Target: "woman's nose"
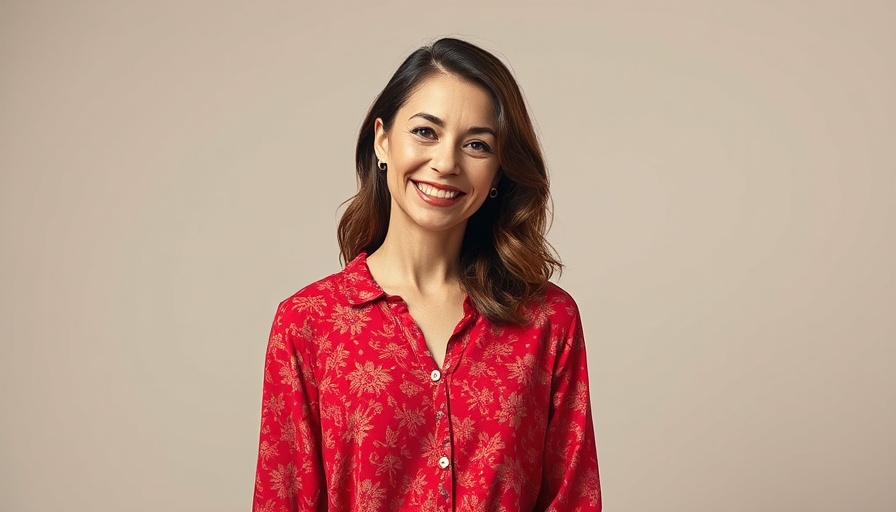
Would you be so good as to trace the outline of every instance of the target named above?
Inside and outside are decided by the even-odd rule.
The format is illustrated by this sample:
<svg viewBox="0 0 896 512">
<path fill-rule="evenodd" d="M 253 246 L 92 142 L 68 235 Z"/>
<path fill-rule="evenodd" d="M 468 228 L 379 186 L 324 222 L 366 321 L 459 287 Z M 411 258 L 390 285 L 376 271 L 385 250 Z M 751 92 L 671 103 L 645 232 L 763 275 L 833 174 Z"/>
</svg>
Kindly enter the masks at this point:
<svg viewBox="0 0 896 512">
<path fill-rule="evenodd" d="M 440 144 L 435 150 L 430 164 L 432 169 L 443 175 L 457 174 L 459 171 L 458 161 L 455 148 L 450 144 Z"/>
</svg>

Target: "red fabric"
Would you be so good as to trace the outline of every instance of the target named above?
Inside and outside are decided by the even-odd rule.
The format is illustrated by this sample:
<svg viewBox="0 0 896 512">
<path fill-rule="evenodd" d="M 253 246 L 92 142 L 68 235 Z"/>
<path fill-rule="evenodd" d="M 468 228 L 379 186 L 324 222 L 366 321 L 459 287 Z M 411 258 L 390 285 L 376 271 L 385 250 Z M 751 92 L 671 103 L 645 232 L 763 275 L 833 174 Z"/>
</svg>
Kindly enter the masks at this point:
<svg viewBox="0 0 896 512">
<path fill-rule="evenodd" d="M 601 495 L 590 405 L 584 341 L 577 307 L 571 296 L 551 283 L 543 301 L 527 309 L 528 326 L 496 325 L 475 311 L 468 296 L 463 317 L 449 340 L 443 368 L 439 369 L 427 350 L 423 337 L 400 297 L 387 295 L 372 279 L 363 253 L 339 272 L 305 288 L 280 304 L 272 326 L 265 365 L 260 443 L 253 509 L 257 512 L 311 510 L 352 511 L 601 511 Z"/>
</svg>

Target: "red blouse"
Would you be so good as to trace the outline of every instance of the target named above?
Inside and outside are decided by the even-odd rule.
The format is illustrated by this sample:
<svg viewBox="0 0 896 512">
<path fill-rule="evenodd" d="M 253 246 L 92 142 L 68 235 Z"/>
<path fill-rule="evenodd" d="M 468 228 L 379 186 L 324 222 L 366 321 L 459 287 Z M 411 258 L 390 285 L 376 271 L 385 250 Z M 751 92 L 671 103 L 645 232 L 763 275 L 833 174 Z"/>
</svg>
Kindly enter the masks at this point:
<svg viewBox="0 0 896 512">
<path fill-rule="evenodd" d="M 339 272 L 308 286 L 280 304 L 274 320 L 266 354 L 260 442 L 253 511 L 520 511 L 601 511 L 602 502 L 590 406 L 585 348 L 578 310 L 574 300 L 556 285 L 549 285 L 544 301 L 527 308 L 528 326 L 497 325 L 478 313 L 467 296 L 463 317 L 448 341 L 443 368 L 438 368 L 402 298 L 386 294 L 372 278 L 363 253 Z"/>
</svg>

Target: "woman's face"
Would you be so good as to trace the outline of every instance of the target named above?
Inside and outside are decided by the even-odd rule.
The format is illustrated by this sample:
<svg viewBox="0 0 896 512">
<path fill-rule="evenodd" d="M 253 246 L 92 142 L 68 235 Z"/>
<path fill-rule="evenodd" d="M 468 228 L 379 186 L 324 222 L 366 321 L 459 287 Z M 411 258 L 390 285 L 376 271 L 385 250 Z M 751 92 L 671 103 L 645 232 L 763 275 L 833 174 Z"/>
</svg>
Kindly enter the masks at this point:
<svg viewBox="0 0 896 512">
<path fill-rule="evenodd" d="M 469 218 L 488 198 L 490 189 L 498 183 L 499 162 L 496 153 L 496 122 L 494 105 L 488 92 L 480 86 L 440 72 L 422 82 L 398 111 L 390 130 L 386 131 L 380 118 L 375 123 L 375 151 L 379 160 L 387 163 L 387 181 L 392 200 L 392 212 L 389 229 L 423 229 L 436 232 L 463 231 Z"/>
</svg>

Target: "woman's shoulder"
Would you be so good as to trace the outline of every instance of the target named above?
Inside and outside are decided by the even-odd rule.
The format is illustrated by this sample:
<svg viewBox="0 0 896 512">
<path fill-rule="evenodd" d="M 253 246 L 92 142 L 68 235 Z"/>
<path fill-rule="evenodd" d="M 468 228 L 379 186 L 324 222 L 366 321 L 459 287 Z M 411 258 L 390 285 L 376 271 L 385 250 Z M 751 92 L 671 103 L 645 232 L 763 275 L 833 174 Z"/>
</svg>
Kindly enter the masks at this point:
<svg viewBox="0 0 896 512">
<path fill-rule="evenodd" d="M 324 298 L 334 298 L 335 292 L 339 290 L 342 281 L 341 276 L 342 270 L 331 274 L 305 285 L 283 300 L 283 302 L 294 302 L 300 299 L 308 299 L 317 297 Z"/>
<path fill-rule="evenodd" d="M 545 288 L 545 300 L 547 301 L 569 303 L 567 304 L 575 305 L 575 300 L 569 292 L 556 283 L 549 281 Z"/>
<path fill-rule="evenodd" d="M 312 313 L 319 316 L 338 307 L 345 308 L 362 303 L 382 292 L 372 279 L 363 256 L 359 256 L 351 261 L 341 270 L 310 283 L 280 302 L 279 312 L 290 310 L 300 314 Z"/>
<path fill-rule="evenodd" d="M 540 326 L 548 326 L 567 325 L 578 322 L 579 316 L 579 308 L 572 295 L 556 283 L 548 282 L 543 291 L 522 308 L 522 314 L 533 322 L 529 325 Z"/>
<path fill-rule="evenodd" d="M 543 302 L 546 304 L 562 308 L 573 311 L 577 314 L 578 312 L 578 305 L 572 295 L 563 288 L 557 284 L 552 282 L 548 282 L 545 288 Z"/>
<path fill-rule="evenodd" d="M 277 310 L 278 321 L 289 321 L 294 322 L 299 317 L 321 317 L 334 307 L 339 301 L 338 293 L 339 273 L 334 273 L 304 286 L 294 293 L 280 301 Z"/>
</svg>

